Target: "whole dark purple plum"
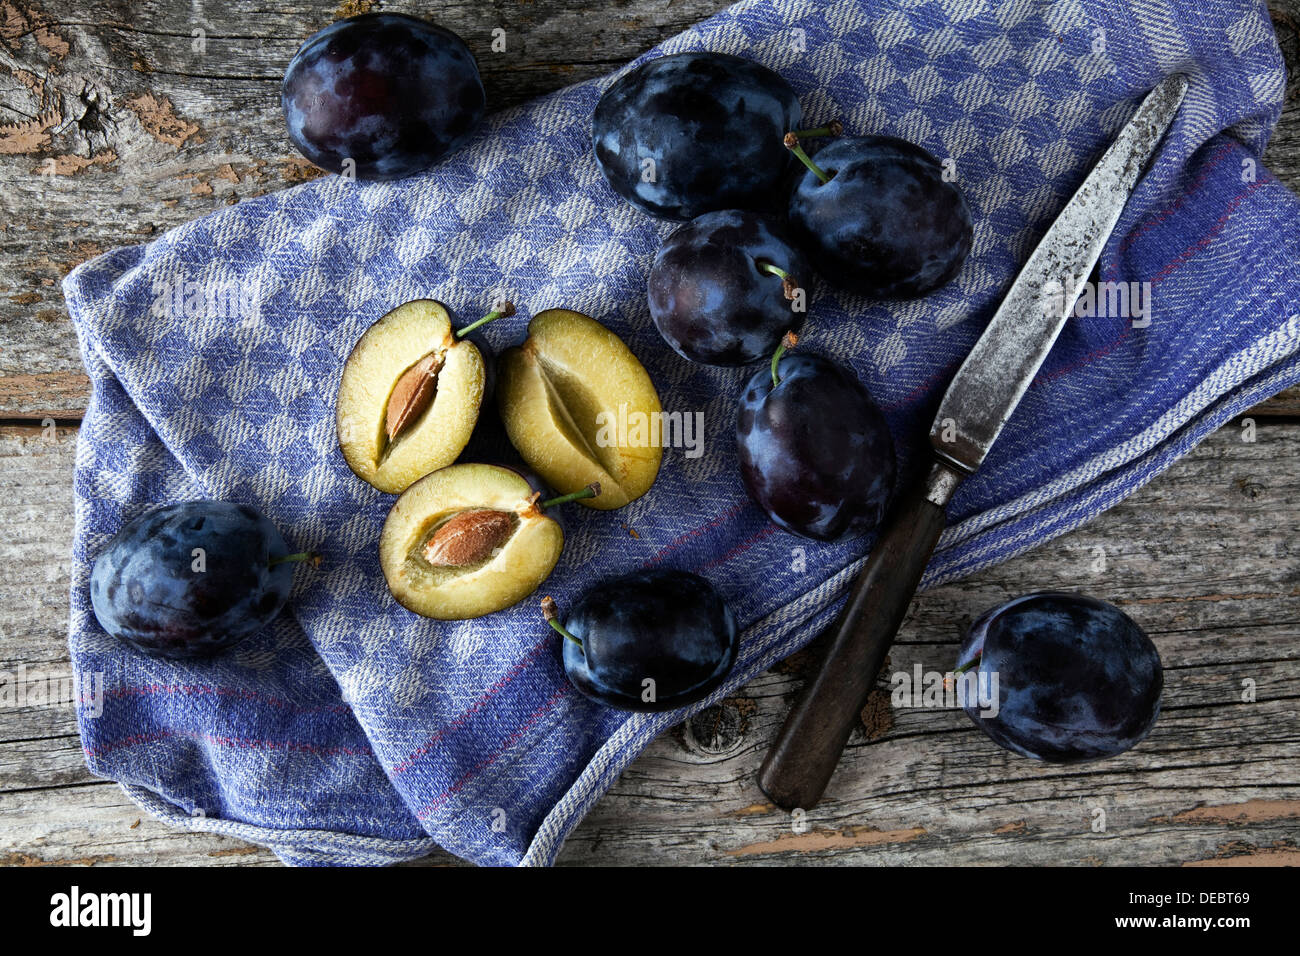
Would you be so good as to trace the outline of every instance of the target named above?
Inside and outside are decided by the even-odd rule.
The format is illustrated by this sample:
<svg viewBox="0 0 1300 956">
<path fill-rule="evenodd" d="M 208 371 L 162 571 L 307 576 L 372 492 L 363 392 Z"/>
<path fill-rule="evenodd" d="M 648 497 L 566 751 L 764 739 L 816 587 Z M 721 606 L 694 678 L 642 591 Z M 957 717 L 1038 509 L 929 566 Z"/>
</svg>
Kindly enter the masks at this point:
<svg viewBox="0 0 1300 956">
<path fill-rule="evenodd" d="M 311 556 L 291 553 L 276 527 L 253 506 L 220 501 L 200 500 L 165 505 L 146 512 L 123 527 L 95 560 L 90 579 L 92 608 L 103 629 L 148 655 L 169 658 L 192 658 L 210 655 L 230 647 L 267 626 L 279 614 L 289 595 L 293 564 Z"/>
<path fill-rule="evenodd" d="M 775 370 L 780 383 L 774 386 L 770 367 L 754 373 L 739 398 L 736 429 L 741 477 L 751 497 L 778 526 L 797 534 L 823 541 L 854 537 L 873 531 L 881 522 L 895 483 L 896 461 L 892 437 L 885 419 L 860 381 L 845 368 L 817 354 L 797 354 L 780 357 Z"/>
<path fill-rule="evenodd" d="M 794 305 L 806 306 L 810 269 L 804 256 L 787 241 L 779 225 L 759 213 L 742 210 L 708 212 L 677 228 L 663 243 L 652 265 L 647 284 L 650 315 L 667 343 L 686 359 L 710 365 L 743 365 L 771 356 L 786 332 L 798 330 L 806 313 Z M 804 287 L 802 300 L 794 294 L 794 287 Z"/>
<path fill-rule="evenodd" d="M 970 628 L 960 648 L 958 668 L 976 671 L 988 692 L 992 690 L 991 674 L 997 674 L 997 713 L 977 700 L 962 701 L 968 716 L 996 743 L 1014 752 L 1048 762 L 1069 763 L 1114 756 L 1133 747 L 1147 735 L 1158 717 L 1163 683 L 1162 665 L 1157 649 L 1141 628 L 1126 614 L 1111 604 L 1082 595 L 1041 591 L 1018 598 L 986 612 Z"/>
<path fill-rule="evenodd" d="M 970 250 L 973 235 L 971 214 L 964 197 L 954 183 L 943 180 L 943 166 L 928 151 L 899 138 L 872 136 L 836 140 L 817 152 L 812 161 L 830 179 L 825 183 L 810 169 L 797 179 L 788 207 L 791 233 L 828 283 L 883 300 L 920 297 L 938 288 L 956 276 Z"/>
<path fill-rule="evenodd" d="M 720 685 L 733 666 L 739 647 L 739 627 L 733 613 L 709 580 L 689 572 L 652 567 L 594 584 L 573 604 L 564 623 L 556 628 L 566 635 L 562 653 L 564 668 L 572 685 L 588 698 L 618 709 L 649 712 L 671 710 L 702 700 Z M 559 623 L 553 611 L 547 611 L 548 617 Z"/>
<path fill-rule="evenodd" d="M 346 160 L 354 160 L 357 179 L 388 180 L 419 173 L 462 145 L 485 116 L 485 96 L 476 61 L 466 45 L 455 33 L 414 17 L 387 13 L 369 13 L 335 22 L 309 38 L 294 55 L 284 75 L 281 100 L 290 138 L 306 158 L 326 171 L 341 173 Z"/>
<path fill-rule="evenodd" d="M 797 96 L 786 81 L 770 69 L 741 57 L 711 52 L 689 52 L 650 60 L 619 78 L 601 97 L 593 114 L 593 146 L 597 162 L 615 193 L 652 215 L 665 219 L 688 220 L 708 211 L 737 208 L 758 208 L 770 205 L 792 161 L 783 144 L 784 134 L 798 126 L 803 114 Z"/>
</svg>

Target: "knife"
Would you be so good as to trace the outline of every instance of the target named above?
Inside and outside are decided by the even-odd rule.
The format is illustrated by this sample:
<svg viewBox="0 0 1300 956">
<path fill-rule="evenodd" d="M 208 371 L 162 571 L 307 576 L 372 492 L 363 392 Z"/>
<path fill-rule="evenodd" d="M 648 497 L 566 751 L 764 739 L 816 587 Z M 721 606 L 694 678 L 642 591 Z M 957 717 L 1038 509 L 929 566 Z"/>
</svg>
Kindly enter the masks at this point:
<svg viewBox="0 0 1300 956">
<path fill-rule="evenodd" d="M 932 459 L 925 481 L 893 509 L 832 630 L 830 643 L 815 675 L 808 680 L 760 768 L 759 787 L 777 806 L 788 810 L 812 808 L 822 797 L 912 599 L 945 524 L 945 509 L 961 482 L 980 467 L 1059 335 L 1143 171 L 1173 121 L 1187 89 L 1186 78 L 1174 74 L 1151 91 L 1041 240 L 945 393 L 930 432 Z"/>
</svg>

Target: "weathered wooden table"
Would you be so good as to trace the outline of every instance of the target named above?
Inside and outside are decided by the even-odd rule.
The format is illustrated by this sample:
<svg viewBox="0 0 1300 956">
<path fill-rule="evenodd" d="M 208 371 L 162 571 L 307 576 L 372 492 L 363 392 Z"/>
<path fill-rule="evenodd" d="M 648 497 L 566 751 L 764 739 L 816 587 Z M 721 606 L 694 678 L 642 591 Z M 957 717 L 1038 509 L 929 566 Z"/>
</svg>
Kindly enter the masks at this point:
<svg viewBox="0 0 1300 956">
<path fill-rule="evenodd" d="M 1252 411 L 1255 428 L 1227 425 L 1166 474 L 1093 523 L 1014 561 L 918 598 L 892 655 L 892 670 L 953 651 L 962 627 L 987 606 L 1031 588 L 1088 588 L 1131 610 L 1152 633 L 1166 664 L 1165 713 L 1139 750 L 1098 764 L 1061 768 L 1014 757 L 988 742 L 960 712 L 869 707 L 829 793 L 800 832 L 758 793 L 753 774 L 800 678 L 799 656 L 753 682 L 735 697 L 658 740 L 627 771 L 566 844 L 563 863 L 1128 863 L 1249 865 L 1300 861 L 1300 394 L 1292 391 Z M 315 175 L 284 137 L 277 90 L 283 67 L 306 34 L 369 3 L 302 2 L 276 11 L 246 0 L 207 4 L 193 0 L 0 0 L 0 538 L 0 672 L 64 668 L 74 446 L 88 391 L 58 283 L 74 265 L 116 245 L 138 242 L 191 218 Z M 275 863 L 268 851 L 221 837 L 176 832 L 143 816 L 115 785 L 88 775 L 70 707 L 0 708 L 0 864 Z M 445 0 L 431 4 L 384 4 L 430 15 L 486 50 L 494 27 L 506 30 L 507 54 L 481 56 L 490 102 L 502 106 L 607 71 L 724 5 L 716 0 L 609 0 L 586 5 L 558 0 L 494 4 Z M 1266 160 L 1294 188 L 1300 187 L 1300 101 L 1292 98 Z M 1275 23 L 1292 64 L 1300 59 L 1300 3 L 1274 2 Z"/>
</svg>

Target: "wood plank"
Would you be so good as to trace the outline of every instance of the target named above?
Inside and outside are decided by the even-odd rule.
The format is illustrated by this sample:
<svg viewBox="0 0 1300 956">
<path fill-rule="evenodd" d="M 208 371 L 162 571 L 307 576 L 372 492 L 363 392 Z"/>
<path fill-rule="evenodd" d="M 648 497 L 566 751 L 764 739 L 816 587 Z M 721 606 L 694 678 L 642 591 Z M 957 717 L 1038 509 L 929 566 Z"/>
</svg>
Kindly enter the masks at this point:
<svg viewBox="0 0 1300 956">
<path fill-rule="evenodd" d="M 1167 666 L 1164 712 L 1152 736 L 1134 751 L 1113 760 L 1064 768 L 1018 758 L 993 746 L 958 712 L 928 709 L 874 711 L 873 732 L 857 731 L 826 801 L 809 816 L 803 833 L 764 800 L 753 782 L 757 766 L 799 683 L 806 653 L 759 677 L 728 701 L 653 742 L 577 830 L 560 856 L 564 864 L 769 863 L 901 864 L 980 863 L 1297 863 L 1296 821 L 1300 808 L 1300 574 L 1295 565 L 1300 519 L 1294 475 L 1300 472 L 1300 423 L 1260 421 L 1252 443 L 1238 426 L 1223 428 L 1153 483 L 1087 526 L 987 572 L 919 596 L 890 659 L 890 669 L 947 669 L 962 631 L 985 608 L 1032 588 L 1082 589 L 1119 603 L 1152 633 Z M 273 854 L 225 838 L 172 831 L 143 816 L 114 785 L 91 778 L 81 762 L 75 725 L 67 708 L 27 707 L 0 712 L 0 863 L 275 864 Z M 18 537 L 0 541 L 0 670 L 66 665 L 66 553 L 71 534 L 70 491 L 75 429 L 0 428 L 0 524 Z M 1239 700 L 1245 679 L 1255 681 L 1256 702 Z M 441 852 L 415 865 L 445 865 L 452 860 Z M 1092 831 L 1096 808 L 1105 811 L 1106 830 Z"/>
<path fill-rule="evenodd" d="M 89 398 L 84 379 L 70 391 L 82 369 L 59 283 L 74 265 L 115 246 L 145 241 L 162 231 L 239 201 L 310 179 L 319 173 L 298 156 L 287 139 L 278 102 L 283 69 L 302 40 L 337 17 L 338 2 L 317 0 L 288 9 L 242 3 L 200 5 L 154 0 L 124 6 L 111 0 L 9 0 L 0 67 L 0 210 L 0 374 L 19 383 L 0 388 L 0 418 L 68 417 Z M 581 4 L 548 0 L 525 4 L 484 4 L 470 0 L 442 0 L 436 12 L 438 22 L 462 34 L 478 57 L 490 104 L 501 109 L 577 81 L 600 75 L 727 5 L 719 0 L 605 0 L 596 18 Z M 505 30 L 506 51 L 492 52 L 493 29 Z M 51 407 L 47 375 L 60 385 L 59 402 Z M 370 3 L 348 2 L 347 9 L 365 9 Z M 198 50 L 194 30 L 205 31 Z"/>
<path fill-rule="evenodd" d="M 277 104 L 280 74 L 300 41 L 344 10 L 365 9 L 369 2 L 309 2 L 285 11 L 241 3 L 196 5 L 163 0 L 132 3 L 129 14 L 113 0 L 8 0 L 0 50 L 0 212 L 0 358 L 0 419 L 79 419 L 89 394 L 59 284 L 73 266 L 114 246 L 145 241 L 167 229 L 244 199 L 294 184 L 317 173 L 290 148 Z M 508 5 L 446 0 L 438 5 L 437 20 L 462 34 L 478 54 L 490 102 L 500 108 L 605 72 L 726 5 L 718 0 L 604 0 L 596 17 L 586 5 L 557 0 Z M 1265 160 L 1292 189 L 1300 185 L 1300 103 L 1292 96 Z M 1283 18 L 1294 18 L 1295 0 L 1272 0 L 1293 76 L 1300 61 L 1300 41 Z M 1258 416 L 1300 415 L 1300 388 L 1255 408 Z M 506 30 L 506 52 L 490 52 L 493 29 Z"/>
<path fill-rule="evenodd" d="M 76 786 L 2 794 L 0 800 L 0 866 L 96 865 L 192 865 L 215 866 L 280 865 L 271 851 L 218 835 L 184 833 L 163 825 L 140 811 L 116 785 L 98 781 Z"/>
<path fill-rule="evenodd" d="M 13 420 L 27 420 L 42 422 L 48 419 L 59 421 L 80 421 L 90 398 L 90 380 L 83 371 L 51 371 L 40 373 L 21 373 L 0 375 L 0 416 Z"/>
</svg>

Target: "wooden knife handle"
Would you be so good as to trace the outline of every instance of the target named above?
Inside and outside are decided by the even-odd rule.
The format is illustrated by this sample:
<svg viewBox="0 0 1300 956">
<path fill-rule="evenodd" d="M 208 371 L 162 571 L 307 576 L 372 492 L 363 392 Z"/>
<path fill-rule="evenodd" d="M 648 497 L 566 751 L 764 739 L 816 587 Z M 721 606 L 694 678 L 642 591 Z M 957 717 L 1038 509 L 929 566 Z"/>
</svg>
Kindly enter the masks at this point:
<svg viewBox="0 0 1300 956">
<path fill-rule="evenodd" d="M 951 466 L 937 461 L 923 484 L 895 512 L 878 539 L 832 631 L 831 640 L 815 675 L 807 682 L 758 772 L 759 787 L 776 805 L 786 810 L 811 809 L 821 798 L 899 628 L 945 524 L 945 507 L 964 475 Z"/>
</svg>

